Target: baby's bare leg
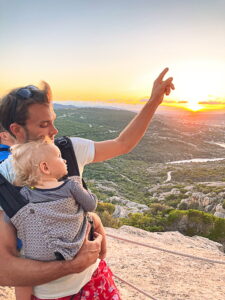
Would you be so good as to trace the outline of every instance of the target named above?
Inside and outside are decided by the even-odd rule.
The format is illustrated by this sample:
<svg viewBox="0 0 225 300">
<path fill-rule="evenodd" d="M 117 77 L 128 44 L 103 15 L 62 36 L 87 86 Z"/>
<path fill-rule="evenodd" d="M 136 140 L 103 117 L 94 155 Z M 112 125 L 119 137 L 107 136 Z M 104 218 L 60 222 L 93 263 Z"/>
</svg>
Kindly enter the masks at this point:
<svg viewBox="0 0 225 300">
<path fill-rule="evenodd" d="M 31 299 L 32 291 L 32 287 L 15 287 L 16 300 L 29 300 Z"/>
</svg>

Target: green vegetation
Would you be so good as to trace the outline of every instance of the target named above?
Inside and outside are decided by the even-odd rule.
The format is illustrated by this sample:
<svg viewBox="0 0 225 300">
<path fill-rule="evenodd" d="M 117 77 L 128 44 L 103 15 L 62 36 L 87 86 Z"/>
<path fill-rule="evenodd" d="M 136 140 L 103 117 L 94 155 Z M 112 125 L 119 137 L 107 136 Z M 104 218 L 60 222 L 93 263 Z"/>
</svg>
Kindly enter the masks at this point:
<svg viewBox="0 0 225 300">
<path fill-rule="evenodd" d="M 163 231 L 164 227 L 161 225 L 158 224 L 163 223 L 163 219 L 158 217 L 152 217 L 152 216 L 148 214 L 135 213 L 129 215 L 129 218 L 122 218 L 120 219 L 123 225 L 127 225 L 132 226 L 143 229 L 149 231 Z"/>
<path fill-rule="evenodd" d="M 225 176 L 224 178 L 225 170 L 225 165 L 217 162 L 210 162 L 206 164 L 201 164 L 193 163 L 186 165 L 188 166 L 183 166 L 183 168 L 177 168 L 173 173 L 173 180 L 177 182 L 183 182 L 187 183 L 194 182 L 198 182 L 219 181 L 225 181 Z"/>
<path fill-rule="evenodd" d="M 167 220 L 166 229 L 170 229 L 175 228 L 182 232 L 184 234 L 192 236 L 195 235 L 199 235 L 221 243 L 225 243 L 225 219 L 219 218 L 207 213 L 201 211 L 195 210 L 188 210 L 184 211 L 178 210 L 170 211 Z"/>
<path fill-rule="evenodd" d="M 97 210 L 105 226 L 118 227 L 124 224 L 133 226 L 152 231 L 179 230 L 183 233 L 189 235 L 198 234 L 219 241 L 225 241 L 224 220 L 194 209 L 198 209 L 198 204 L 193 202 L 192 209 L 183 201 L 179 206 L 179 210 L 175 209 L 179 203 L 190 195 L 186 191 L 199 192 L 205 194 L 213 193 L 225 209 L 225 197 L 220 194 L 225 191 L 223 186 L 209 186 L 203 182 L 225 181 L 225 164 L 220 162 L 177 164 L 166 164 L 166 162 L 199 157 L 205 158 L 223 157 L 224 149 L 207 142 L 208 140 L 223 141 L 224 131 L 218 128 L 210 127 L 204 125 L 181 122 L 178 120 L 161 116 L 156 116 L 142 141 L 131 153 L 102 163 L 92 164 L 85 167 L 84 176 L 90 189 L 96 194 L 100 201 Z M 56 110 L 57 116 L 56 125 L 59 130 L 59 135 L 64 135 L 81 137 L 99 141 L 115 138 L 136 114 L 127 111 L 89 108 L 71 108 Z M 135 202 L 147 205 L 150 210 L 142 214 L 131 214 L 126 218 L 116 219 L 112 217 L 115 207 L 109 200 L 113 195 Z M 170 193 L 172 189 L 177 189 L 181 193 L 168 194 L 160 198 L 161 193 Z M 173 177 L 169 183 L 165 183 L 169 171 Z"/>
<path fill-rule="evenodd" d="M 222 192 L 224 192 L 224 187 L 219 187 L 221 186 L 217 187 L 208 186 L 201 184 L 197 184 L 195 187 L 196 191 L 201 192 L 205 194 L 211 193 L 213 192 L 217 194 L 218 194 Z"/>
<path fill-rule="evenodd" d="M 108 203 L 98 202 L 98 203 L 97 207 L 96 212 L 100 213 L 104 213 L 102 212 L 107 211 L 111 216 L 114 213 L 115 209 L 115 205 L 114 205 L 110 203 Z"/>
<path fill-rule="evenodd" d="M 99 216 L 100 217 L 102 222 L 104 226 L 109 227 L 115 228 L 119 228 L 122 224 L 120 220 L 120 219 L 113 218 L 112 215 L 115 209 L 115 207 L 114 205 L 110 203 L 106 203 L 98 202 L 97 208 L 96 211 Z"/>
</svg>

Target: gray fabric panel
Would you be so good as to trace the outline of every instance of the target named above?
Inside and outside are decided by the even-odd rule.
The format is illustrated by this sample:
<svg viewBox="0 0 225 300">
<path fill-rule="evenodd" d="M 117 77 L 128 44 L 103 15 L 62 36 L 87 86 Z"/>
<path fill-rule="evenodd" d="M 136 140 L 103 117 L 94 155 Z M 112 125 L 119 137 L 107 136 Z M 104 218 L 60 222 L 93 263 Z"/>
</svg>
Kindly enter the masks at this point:
<svg viewBox="0 0 225 300">
<path fill-rule="evenodd" d="M 65 259 L 71 259 L 76 255 L 83 243 L 85 237 L 87 225 L 86 214 L 82 206 L 76 203 L 74 196 L 78 195 L 79 201 L 85 201 L 85 205 L 95 207 L 96 205 L 96 197 L 81 187 L 80 183 L 74 182 L 74 180 L 69 180 L 61 186 L 55 189 L 47 190 L 30 189 L 26 187 L 22 188 L 21 192 L 30 202 L 30 203 L 18 211 L 18 212 L 11 220 L 14 225 L 17 229 L 18 237 L 22 240 L 25 257 L 44 261 L 55 260 L 56 258 L 54 252 L 60 252 Z"/>
</svg>

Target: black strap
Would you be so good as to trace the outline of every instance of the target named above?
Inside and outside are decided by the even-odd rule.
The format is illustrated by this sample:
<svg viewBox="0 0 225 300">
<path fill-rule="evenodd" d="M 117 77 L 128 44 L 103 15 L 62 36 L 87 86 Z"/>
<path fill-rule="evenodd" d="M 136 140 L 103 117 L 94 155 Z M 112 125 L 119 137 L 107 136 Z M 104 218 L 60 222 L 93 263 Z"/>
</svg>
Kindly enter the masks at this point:
<svg viewBox="0 0 225 300">
<path fill-rule="evenodd" d="M 20 194 L 20 188 L 14 186 L 4 178 L 0 173 L 0 205 L 3 209 L 9 218 L 12 218 L 17 212 L 18 211 L 29 202 L 27 199 Z"/>
<path fill-rule="evenodd" d="M 0 148 L 0 151 L 5 151 L 10 152 L 10 148 Z"/>
<path fill-rule="evenodd" d="M 70 138 L 66 136 L 62 136 L 64 137 L 59 137 L 55 139 L 55 143 L 58 148 L 60 149 L 62 157 L 67 161 L 68 171 L 68 175 L 62 178 L 63 180 L 67 178 L 69 176 L 80 176 L 79 168 L 78 165 L 72 142 Z M 83 186 L 86 190 L 87 188 L 87 186 L 83 179 L 82 180 Z"/>
</svg>

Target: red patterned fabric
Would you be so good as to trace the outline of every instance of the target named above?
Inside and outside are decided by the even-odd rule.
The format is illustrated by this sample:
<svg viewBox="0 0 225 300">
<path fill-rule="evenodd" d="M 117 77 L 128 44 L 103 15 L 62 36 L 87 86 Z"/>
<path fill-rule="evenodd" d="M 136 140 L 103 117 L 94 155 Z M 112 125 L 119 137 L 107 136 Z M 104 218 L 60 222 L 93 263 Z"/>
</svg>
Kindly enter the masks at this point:
<svg viewBox="0 0 225 300">
<path fill-rule="evenodd" d="M 51 299 L 41 299 L 34 296 L 31 297 L 31 300 L 121 300 L 119 292 L 116 287 L 113 279 L 113 275 L 112 272 L 104 260 L 102 260 L 99 265 L 97 269 L 93 274 L 91 279 L 82 289 L 78 294 L 74 295 L 67 296 L 59 298 Z"/>
</svg>

